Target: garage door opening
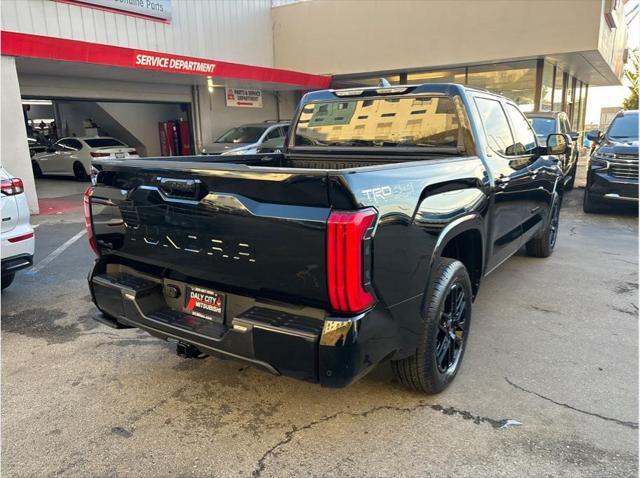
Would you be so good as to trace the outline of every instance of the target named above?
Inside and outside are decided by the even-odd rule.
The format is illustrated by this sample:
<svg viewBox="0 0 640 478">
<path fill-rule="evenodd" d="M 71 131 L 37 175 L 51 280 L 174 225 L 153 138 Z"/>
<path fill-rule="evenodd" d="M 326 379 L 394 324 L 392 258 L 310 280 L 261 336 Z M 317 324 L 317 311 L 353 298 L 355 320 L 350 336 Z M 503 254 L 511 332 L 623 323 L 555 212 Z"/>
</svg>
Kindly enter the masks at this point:
<svg viewBox="0 0 640 478">
<path fill-rule="evenodd" d="M 90 178 L 92 158 L 121 159 L 169 155 L 177 156 L 194 154 L 192 130 L 189 120 L 191 106 L 187 103 L 166 103 L 83 100 L 52 98 L 22 98 L 22 106 L 37 194 L 40 199 L 41 214 L 57 214 L 65 211 L 67 203 L 72 207 L 78 207 L 77 199 L 82 193 Z"/>
</svg>

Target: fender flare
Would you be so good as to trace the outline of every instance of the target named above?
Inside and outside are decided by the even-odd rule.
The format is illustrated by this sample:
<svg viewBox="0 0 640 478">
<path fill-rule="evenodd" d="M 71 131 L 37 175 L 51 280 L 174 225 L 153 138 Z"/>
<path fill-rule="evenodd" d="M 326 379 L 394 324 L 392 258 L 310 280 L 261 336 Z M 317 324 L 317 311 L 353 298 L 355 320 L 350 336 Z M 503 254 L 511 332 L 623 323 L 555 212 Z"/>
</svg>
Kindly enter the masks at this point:
<svg viewBox="0 0 640 478">
<path fill-rule="evenodd" d="M 451 239 L 464 232 L 472 230 L 476 230 L 480 234 L 481 242 L 481 251 L 482 256 L 480 262 L 481 266 L 480 277 L 484 274 L 485 246 L 484 219 L 478 212 L 473 212 L 457 218 L 443 228 L 438 237 L 433 251 L 431 256 L 422 304 L 421 311 L 425 311 L 426 303 L 430 295 L 430 290 L 432 283 L 432 279 L 436 263 L 441 256 L 445 247 Z"/>
</svg>

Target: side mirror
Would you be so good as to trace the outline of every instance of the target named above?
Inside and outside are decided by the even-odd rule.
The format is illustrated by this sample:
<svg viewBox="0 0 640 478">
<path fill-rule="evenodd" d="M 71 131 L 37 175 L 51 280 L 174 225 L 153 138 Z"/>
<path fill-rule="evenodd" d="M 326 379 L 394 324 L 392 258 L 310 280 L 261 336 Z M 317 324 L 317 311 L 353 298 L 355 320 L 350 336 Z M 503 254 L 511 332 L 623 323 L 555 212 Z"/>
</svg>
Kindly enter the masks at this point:
<svg viewBox="0 0 640 478">
<path fill-rule="evenodd" d="M 578 141 L 579 137 L 579 133 L 577 132 L 570 132 L 569 135 L 573 142 L 574 141 Z"/>
<path fill-rule="evenodd" d="M 601 138 L 601 134 L 600 130 L 592 130 L 588 132 L 587 131 L 586 137 L 591 141 L 595 141 L 593 142 L 599 143 L 599 142 Z"/>
<path fill-rule="evenodd" d="M 565 153 L 567 149 L 567 141 L 566 137 L 562 134 L 550 134 L 547 138 L 547 154 L 554 155 L 561 155 Z"/>
</svg>

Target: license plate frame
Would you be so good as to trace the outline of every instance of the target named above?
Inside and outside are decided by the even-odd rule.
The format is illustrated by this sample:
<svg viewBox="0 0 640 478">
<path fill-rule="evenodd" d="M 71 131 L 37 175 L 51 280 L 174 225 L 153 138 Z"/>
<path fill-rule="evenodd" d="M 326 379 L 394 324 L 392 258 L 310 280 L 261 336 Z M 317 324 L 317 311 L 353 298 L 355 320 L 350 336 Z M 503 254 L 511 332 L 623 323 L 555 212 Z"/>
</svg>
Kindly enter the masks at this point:
<svg viewBox="0 0 640 478">
<path fill-rule="evenodd" d="M 187 286 L 185 292 L 184 311 L 189 314 L 202 319 L 222 324 L 224 323 L 226 301 L 226 297 L 223 293 L 213 290 L 195 286 Z"/>
<path fill-rule="evenodd" d="M 115 158 L 118 159 L 124 159 L 125 157 L 125 153 L 118 152 L 116 153 L 115 154 Z"/>
</svg>

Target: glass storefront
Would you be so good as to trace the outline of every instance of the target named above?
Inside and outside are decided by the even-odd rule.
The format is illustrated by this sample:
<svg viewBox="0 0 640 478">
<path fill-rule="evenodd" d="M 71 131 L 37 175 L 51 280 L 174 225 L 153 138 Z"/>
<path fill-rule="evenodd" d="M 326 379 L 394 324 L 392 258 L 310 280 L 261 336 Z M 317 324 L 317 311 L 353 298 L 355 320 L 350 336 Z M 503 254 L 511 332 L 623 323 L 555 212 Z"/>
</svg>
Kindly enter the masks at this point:
<svg viewBox="0 0 640 478">
<path fill-rule="evenodd" d="M 365 76 L 359 77 L 355 76 L 334 78 L 333 88 L 344 88 L 364 86 L 377 86 L 381 77 L 385 77 L 391 84 L 458 83 L 485 89 L 505 96 L 513 100 L 522 111 L 563 111 L 567 113 L 574 130 L 582 130 L 584 123 L 588 85 L 549 62 L 535 59 L 473 66 L 410 72 L 397 72 L 391 75 Z"/>
<path fill-rule="evenodd" d="M 574 96 L 574 102 L 572 119 L 571 123 L 572 127 L 572 131 L 578 131 L 582 122 L 582 112 L 583 90 L 583 85 L 581 81 L 576 81 L 576 86 Z"/>
<path fill-rule="evenodd" d="M 544 62 L 543 67 L 540 100 L 540 111 L 551 111 L 553 104 L 554 71 L 554 66 L 548 62 Z"/>
<path fill-rule="evenodd" d="M 560 68 L 556 67 L 554 77 L 554 85 L 553 94 L 552 111 L 562 111 L 563 103 L 562 104 L 564 89 L 564 72 Z"/>
<path fill-rule="evenodd" d="M 537 68 L 537 60 L 529 60 L 531 61 L 514 62 L 468 67 L 467 84 L 485 89 L 505 96 L 511 99 L 519 106 L 522 111 L 533 111 L 535 107 L 536 73 Z"/>
<path fill-rule="evenodd" d="M 407 84 L 416 84 L 438 82 L 456 83 L 465 84 L 466 74 L 465 68 L 457 68 L 455 69 L 411 73 L 407 73 Z"/>
</svg>

